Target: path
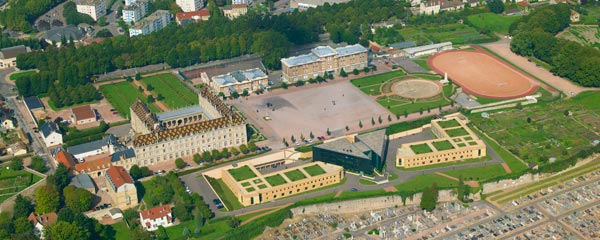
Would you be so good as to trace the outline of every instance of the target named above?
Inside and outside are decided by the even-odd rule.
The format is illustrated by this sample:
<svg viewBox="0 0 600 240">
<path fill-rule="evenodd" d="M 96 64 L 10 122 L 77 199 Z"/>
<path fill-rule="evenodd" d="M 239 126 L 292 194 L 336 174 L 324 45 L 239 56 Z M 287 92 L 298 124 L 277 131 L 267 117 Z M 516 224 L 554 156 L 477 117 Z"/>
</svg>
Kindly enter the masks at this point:
<svg viewBox="0 0 600 240">
<path fill-rule="evenodd" d="M 451 179 L 458 182 L 460 180 L 457 178 L 440 172 L 435 172 L 435 174 Z M 465 181 L 465 183 L 472 187 L 477 188 L 479 185 L 477 181 Z"/>
<path fill-rule="evenodd" d="M 504 169 L 506 172 L 507 173 L 509 174 L 513 172 L 512 171 L 508 165 L 504 162 L 504 163 L 501 164 Z"/>
<path fill-rule="evenodd" d="M 526 58 L 513 53 L 510 49 L 510 39 L 503 39 L 494 43 L 481 44 L 484 46 L 510 62 L 518 66 L 531 75 L 540 79 L 551 85 L 567 95 L 567 98 L 574 96 L 583 91 L 596 90 L 600 90 L 599 88 L 587 88 L 579 86 L 566 79 L 554 75 L 545 68 L 536 66 L 536 63 L 530 61 Z"/>
<path fill-rule="evenodd" d="M 135 80 L 131 82 L 137 87 L 137 88 L 142 87 L 144 95 L 149 96 L 153 94 L 145 88 L 140 82 L 141 81 L 135 81 Z M 161 101 L 157 101 L 157 100 L 153 103 L 157 106 L 162 110 L 165 111 L 165 112 L 171 110 Z"/>
</svg>

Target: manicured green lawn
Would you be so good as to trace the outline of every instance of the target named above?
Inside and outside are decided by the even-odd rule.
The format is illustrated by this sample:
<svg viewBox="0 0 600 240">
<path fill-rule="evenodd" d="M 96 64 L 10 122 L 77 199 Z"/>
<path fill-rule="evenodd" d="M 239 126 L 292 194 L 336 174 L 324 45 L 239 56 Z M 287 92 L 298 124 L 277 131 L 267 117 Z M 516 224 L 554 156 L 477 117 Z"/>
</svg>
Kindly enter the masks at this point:
<svg viewBox="0 0 600 240">
<path fill-rule="evenodd" d="M 454 170 L 443 172 L 446 174 L 458 178 L 462 177 L 465 180 L 477 180 L 479 181 L 493 178 L 507 174 L 503 167 L 499 164 L 494 164 L 496 165 L 491 165 L 487 166 L 470 168 L 464 169 Z"/>
<path fill-rule="evenodd" d="M 198 104 L 198 97 L 196 93 L 192 90 L 186 87 L 175 75 L 168 73 L 141 78 L 142 82 L 147 85 L 150 84 L 154 89 L 151 91 L 157 94 L 160 94 L 165 98 L 161 101 L 163 102 L 172 109 L 180 108 L 184 107 Z"/>
<path fill-rule="evenodd" d="M 410 75 L 412 76 L 423 79 L 430 80 L 440 80 L 443 78 L 439 75 L 435 74 L 414 74 Z"/>
<path fill-rule="evenodd" d="M 222 179 L 216 179 L 208 177 L 207 178 L 208 180 L 211 185 L 229 211 L 232 211 L 238 209 L 244 208 L 234 194 L 224 182 Z"/>
<path fill-rule="evenodd" d="M 376 185 L 376 183 L 370 180 L 365 179 L 361 178 L 360 180 L 359 178 L 359 183 L 363 185 Z"/>
<path fill-rule="evenodd" d="M 128 240 L 130 239 L 130 235 L 129 233 L 130 229 L 127 226 L 124 221 L 122 221 L 111 225 L 113 228 L 115 232 L 115 239 L 118 240 Z"/>
<path fill-rule="evenodd" d="M 443 128 L 447 128 L 460 126 L 460 125 L 457 120 L 453 119 L 450 119 L 452 120 L 442 121 L 436 122 Z"/>
<path fill-rule="evenodd" d="M 416 64 L 423 68 L 424 69 L 430 71 L 432 70 L 431 67 L 429 67 L 427 63 L 427 59 L 413 59 L 412 61 Z"/>
<path fill-rule="evenodd" d="M 306 177 L 300 170 L 296 169 L 297 170 L 290 171 L 283 173 L 292 181 L 296 181 L 301 180 L 306 178 Z"/>
<path fill-rule="evenodd" d="M 122 82 L 118 83 L 100 86 L 100 89 L 104 97 L 109 101 L 116 111 L 118 111 L 121 116 L 128 118 L 130 113 L 129 107 L 139 98 L 148 105 L 152 112 L 161 112 L 161 110 L 153 104 L 148 104 L 146 96 L 142 93 L 137 90 L 131 83 L 127 82 Z"/>
<path fill-rule="evenodd" d="M 257 177 L 255 173 L 246 165 L 245 166 L 241 166 L 243 167 L 229 169 L 228 171 L 233 177 L 238 182 Z"/>
<path fill-rule="evenodd" d="M 310 167 L 305 167 L 304 169 L 309 175 L 314 176 L 320 175 L 325 173 L 325 170 L 322 169 L 321 166 L 314 164 L 316 165 L 308 166 Z"/>
<path fill-rule="evenodd" d="M 252 192 L 256 190 L 254 187 L 248 187 L 250 188 L 246 188 L 247 193 L 248 192 Z"/>
<path fill-rule="evenodd" d="M 454 187 L 458 186 L 458 182 L 448 178 L 435 174 L 423 174 L 425 175 L 420 175 L 412 179 L 401 184 L 395 186 L 399 192 L 420 192 L 426 187 L 430 187 L 433 183 L 437 183 L 438 189 L 443 188 L 447 188 Z"/>
<path fill-rule="evenodd" d="M 29 70 L 31 71 L 26 71 L 15 73 L 10 76 L 10 80 L 14 81 L 18 78 L 22 76 L 31 75 L 35 73 L 35 70 Z"/>
<path fill-rule="evenodd" d="M 287 183 L 287 182 L 281 175 L 277 174 L 276 175 L 270 176 L 265 178 L 265 179 L 272 187 L 280 185 Z"/>
<path fill-rule="evenodd" d="M 310 152 L 312 151 L 312 147 L 314 146 L 323 144 L 322 140 L 308 145 L 305 145 L 295 148 L 295 152 L 296 151 L 304 153 L 306 152 Z"/>
<path fill-rule="evenodd" d="M 260 189 L 264 189 L 268 187 L 264 184 L 260 184 L 262 185 L 258 185 L 259 190 Z"/>
<path fill-rule="evenodd" d="M 421 127 L 426 124 L 430 123 L 430 121 L 434 118 L 432 117 L 425 117 L 413 121 L 405 122 L 400 122 L 390 125 L 386 128 L 386 134 L 390 135 L 392 134 L 401 132 Z M 405 116 L 401 115 L 399 116 L 402 118 Z"/>
<path fill-rule="evenodd" d="M 468 135 L 470 134 L 463 128 L 457 128 L 455 129 L 445 130 L 447 134 L 451 137 L 456 137 Z"/>
<path fill-rule="evenodd" d="M 468 16 L 467 20 L 475 26 L 479 28 L 487 28 L 494 32 L 502 34 L 507 34 L 509 27 L 513 22 L 522 16 L 505 16 L 492 13 L 482 13 Z"/>
<path fill-rule="evenodd" d="M 387 73 L 372 75 L 357 79 L 351 80 L 351 83 L 359 88 L 372 85 L 378 85 L 382 83 L 395 77 L 404 76 L 404 72 L 400 71 L 393 71 Z"/>
<path fill-rule="evenodd" d="M 240 184 L 244 187 L 246 187 L 252 185 L 248 182 L 244 182 Z"/>
<path fill-rule="evenodd" d="M 194 236 L 195 225 L 194 220 L 187 221 L 171 227 L 165 229 L 168 235 L 169 239 L 180 240 L 191 239 L 202 240 L 209 240 L 216 239 L 223 236 L 232 230 L 228 224 L 225 218 L 221 218 L 217 219 L 213 219 L 207 222 L 204 226 L 200 228 L 200 235 Z M 187 228 L 191 234 L 190 237 L 185 237 L 183 233 L 185 228 Z"/>
<path fill-rule="evenodd" d="M 439 151 L 447 150 L 452 149 L 454 149 L 454 146 L 447 140 L 444 141 L 432 142 L 432 145 Z"/>
<path fill-rule="evenodd" d="M 414 113 L 426 113 L 436 109 L 440 107 L 446 106 L 451 104 L 451 102 L 445 99 L 440 95 L 430 100 L 417 100 L 414 103 L 413 100 L 405 99 L 401 100 L 393 98 L 395 96 L 383 97 L 379 97 L 376 101 L 395 115 L 403 116 L 406 112 L 407 114 Z"/>
<path fill-rule="evenodd" d="M 410 145 L 410 147 L 415 154 L 420 154 L 433 152 L 433 151 L 427 144 L 423 143 L 422 144 L 412 145 Z"/>
</svg>

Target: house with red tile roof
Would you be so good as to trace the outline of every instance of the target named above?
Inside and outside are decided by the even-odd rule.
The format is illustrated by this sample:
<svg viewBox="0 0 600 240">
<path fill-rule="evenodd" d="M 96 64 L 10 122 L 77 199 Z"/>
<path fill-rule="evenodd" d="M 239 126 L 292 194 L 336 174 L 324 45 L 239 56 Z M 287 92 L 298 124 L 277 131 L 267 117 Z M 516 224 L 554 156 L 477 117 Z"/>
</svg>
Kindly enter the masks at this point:
<svg viewBox="0 0 600 240">
<path fill-rule="evenodd" d="M 127 171 L 123 167 L 119 166 L 112 166 L 106 170 L 105 176 L 107 184 L 108 192 L 112 199 L 113 206 L 118 208 L 125 209 L 133 207 L 138 205 L 137 190 L 134 184 L 133 180 Z"/>
<path fill-rule="evenodd" d="M 156 230 L 159 226 L 168 227 L 173 225 L 174 221 L 172 212 L 171 207 L 167 205 L 164 205 L 153 208 L 141 211 L 140 214 L 140 219 L 141 223 L 145 230 L 152 231 Z"/>
<path fill-rule="evenodd" d="M 103 172 L 112 166 L 112 156 L 108 156 L 97 160 L 87 161 L 86 161 L 82 163 L 79 163 L 75 165 L 75 170 L 77 174 L 87 173 L 88 174 L 93 178 L 95 178 L 101 176 Z"/>
<path fill-rule="evenodd" d="M 70 170 L 73 170 L 75 167 L 76 160 L 72 154 L 62 149 L 60 149 L 54 156 L 54 161 L 56 166 L 58 166 L 60 162 L 61 163 Z"/>
<path fill-rule="evenodd" d="M 32 212 L 29 216 L 28 219 L 29 222 L 34 225 L 34 234 L 41 239 L 44 239 L 43 234 L 42 235 L 43 231 L 44 228 L 49 226 L 55 224 L 57 220 L 57 214 L 54 212 L 49 213 L 40 215 L 38 215 Z"/>
<path fill-rule="evenodd" d="M 71 116 L 73 123 L 77 125 L 83 125 L 81 124 L 91 123 L 96 121 L 96 115 L 94 111 L 91 107 L 90 105 L 83 105 L 85 106 L 80 106 L 71 108 L 72 113 Z"/>
<path fill-rule="evenodd" d="M 180 12 L 176 14 L 176 20 L 179 25 L 183 25 L 191 22 L 195 22 L 206 21 L 210 18 L 210 14 L 209 10 L 205 8 L 200 10 L 188 12 Z"/>
</svg>

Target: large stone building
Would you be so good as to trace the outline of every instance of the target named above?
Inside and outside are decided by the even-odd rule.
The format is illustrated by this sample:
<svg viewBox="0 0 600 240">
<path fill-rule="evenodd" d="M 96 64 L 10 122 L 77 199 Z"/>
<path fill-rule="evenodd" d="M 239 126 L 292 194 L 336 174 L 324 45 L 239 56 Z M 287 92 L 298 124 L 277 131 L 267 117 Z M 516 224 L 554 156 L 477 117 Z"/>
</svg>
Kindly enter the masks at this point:
<svg viewBox="0 0 600 240">
<path fill-rule="evenodd" d="M 382 172 L 384 166 L 387 151 L 388 139 L 385 129 L 381 130 L 354 136 L 349 136 L 336 140 L 313 146 L 313 159 L 316 161 L 321 161 L 342 166 L 346 170 L 352 171 L 358 173 L 370 175 L 375 174 L 375 171 Z"/>
<path fill-rule="evenodd" d="M 129 33 L 131 37 L 139 35 L 143 35 L 148 34 L 152 32 L 160 30 L 166 27 L 170 23 L 172 15 L 166 10 L 157 10 L 149 16 L 137 22 L 129 29 Z"/>
<path fill-rule="evenodd" d="M 133 180 L 129 174 L 123 167 L 117 166 L 113 166 L 106 170 L 105 175 L 109 194 L 112 199 L 113 206 L 118 208 L 123 209 L 134 207 L 138 205 L 137 190 L 134 184 Z"/>
<path fill-rule="evenodd" d="M 466 124 L 468 119 L 461 115 L 456 115 L 443 119 L 436 119 L 431 121 L 431 130 L 437 138 L 432 140 L 422 141 L 403 144 L 398 148 L 396 158 L 396 166 L 406 168 L 420 167 L 434 164 L 451 162 L 475 158 L 480 158 L 486 156 L 486 146 L 483 141 L 478 138 Z"/>
<path fill-rule="evenodd" d="M 207 88 L 203 88 L 199 97 L 199 105 L 194 107 L 198 110 L 175 115 L 168 120 L 151 113 L 147 107 L 141 107 L 142 111 L 138 111 L 138 107 L 132 107 L 131 111 L 132 121 L 132 128 L 139 133 L 143 133 L 133 139 L 133 148 L 136 157 L 124 165 L 128 168 L 132 165 L 147 166 L 163 161 L 173 160 L 184 157 L 190 157 L 197 153 L 201 153 L 215 149 L 220 150 L 224 148 L 236 147 L 242 144 L 247 144 L 246 127 L 244 119 L 230 107 L 225 104 L 219 97 L 211 93 Z M 137 105 L 143 104 L 138 101 Z"/>
<path fill-rule="evenodd" d="M 94 21 L 98 21 L 99 18 L 106 15 L 106 11 L 108 2 L 107 0 L 74 0 L 76 7 L 77 12 L 85 14 L 90 16 Z"/>
<path fill-rule="evenodd" d="M 336 165 L 319 162 L 312 163 L 294 167 L 286 168 L 276 171 L 267 171 L 268 173 L 261 173 L 258 166 L 246 165 L 232 169 L 222 170 L 222 179 L 226 185 L 230 188 L 242 205 L 247 206 L 273 201 L 282 198 L 302 193 L 327 186 L 339 183 L 344 178 L 343 168 Z M 266 164 L 270 166 L 271 162 Z M 274 163 L 276 166 L 280 163 Z"/>
<path fill-rule="evenodd" d="M 201 80 L 208 85 L 215 91 L 224 93 L 225 96 L 230 96 L 234 92 L 243 93 L 244 89 L 250 93 L 259 90 L 266 90 L 268 86 L 268 76 L 259 68 L 252 69 L 244 70 L 239 71 L 239 70 L 216 76 L 209 77 L 207 73 L 203 72 L 201 75 Z"/>
<path fill-rule="evenodd" d="M 320 46 L 311 50 L 311 53 L 288 58 L 281 59 L 282 67 L 282 79 L 286 82 L 295 82 L 299 80 L 306 80 L 324 75 L 324 73 L 333 74 L 338 74 L 343 68 L 346 73 L 352 71 L 355 69 L 362 69 L 368 66 L 368 50 L 359 44 L 356 44 L 334 49 L 328 46 Z"/>
</svg>

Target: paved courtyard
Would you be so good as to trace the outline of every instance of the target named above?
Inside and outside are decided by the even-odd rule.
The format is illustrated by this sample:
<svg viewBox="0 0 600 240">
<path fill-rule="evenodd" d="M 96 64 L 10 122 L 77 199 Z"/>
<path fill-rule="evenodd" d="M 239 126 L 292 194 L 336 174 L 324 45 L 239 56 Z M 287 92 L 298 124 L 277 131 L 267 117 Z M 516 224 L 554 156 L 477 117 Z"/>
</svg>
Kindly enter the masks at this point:
<svg viewBox="0 0 600 240">
<path fill-rule="evenodd" d="M 366 95 L 347 81 L 307 86 L 274 92 L 260 96 L 237 100 L 231 102 L 258 126 L 268 138 L 280 140 L 285 137 L 288 141 L 292 135 L 298 140 L 302 133 L 307 139 L 311 131 L 317 136 L 325 136 L 327 128 L 336 136 L 345 133 L 344 127 L 348 126 L 353 131 L 357 131 L 360 120 L 365 128 L 371 125 L 371 117 L 377 120 L 379 116 L 386 118 L 390 113 L 370 97 Z"/>
</svg>

